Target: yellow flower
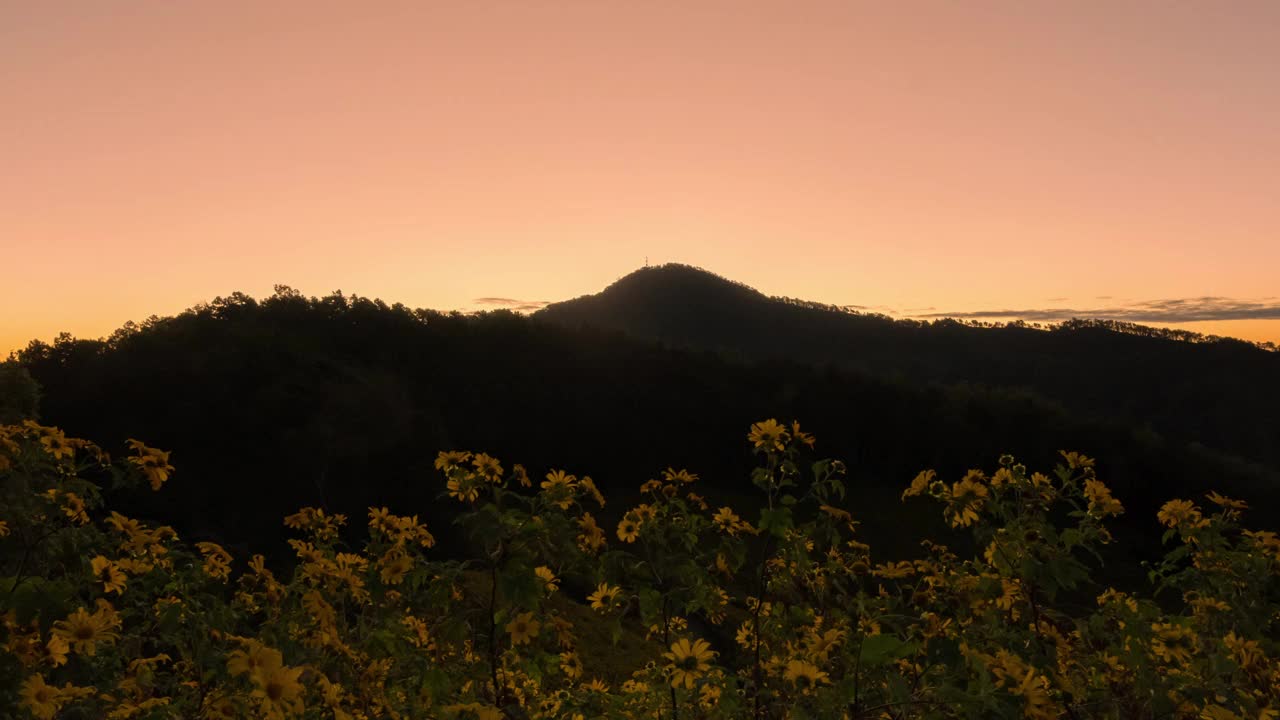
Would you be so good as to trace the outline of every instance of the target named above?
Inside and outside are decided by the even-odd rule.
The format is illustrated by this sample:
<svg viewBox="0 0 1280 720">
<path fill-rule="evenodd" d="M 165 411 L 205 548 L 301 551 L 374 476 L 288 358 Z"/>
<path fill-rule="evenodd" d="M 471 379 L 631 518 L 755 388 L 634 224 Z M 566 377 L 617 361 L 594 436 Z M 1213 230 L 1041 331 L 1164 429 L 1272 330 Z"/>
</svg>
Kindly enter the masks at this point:
<svg viewBox="0 0 1280 720">
<path fill-rule="evenodd" d="M 479 453 L 472 458 L 472 463 L 477 475 L 488 482 L 496 484 L 501 482 L 503 471 L 502 467 L 497 459 L 485 453 Z"/>
<path fill-rule="evenodd" d="M 852 516 L 848 511 L 828 505 L 824 504 L 818 508 L 823 512 L 830 516 L 835 520 L 848 523 L 853 522 Z"/>
<path fill-rule="evenodd" d="M 446 485 L 449 496 L 457 499 L 463 502 L 474 502 L 478 499 L 480 491 L 480 486 L 475 475 L 471 474 L 466 474 L 459 478 L 452 478 L 447 481 Z"/>
<path fill-rule="evenodd" d="M 741 518 L 729 507 L 725 506 L 720 508 L 713 516 L 713 520 L 719 529 L 735 536 L 741 525 Z"/>
<path fill-rule="evenodd" d="M 231 556 L 220 545 L 210 542 L 197 542 L 196 546 L 204 556 L 203 571 L 212 578 L 226 581 L 229 577 Z"/>
<path fill-rule="evenodd" d="M 529 643 L 531 639 L 538 636 L 540 629 L 540 623 L 533 619 L 532 612 L 525 612 L 517 615 L 511 622 L 506 625 L 506 630 L 511 636 L 512 644 L 517 645 Z"/>
<path fill-rule="evenodd" d="M 406 553 L 393 551 L 380 559 L 380 576 L 383 582 L 390 585 L 401 584 L 408 572 L 414 568 L 414 559 Z"/>
<path fill-rule="evenodd" d="M 886 579 L 897 579 L 909 577 L 915 574 L 915 569 L 911 562 L 904 561 L 886 563 L 876 566 L 872 571 L 872 575 Z"/>
<path fill-rule="evenodd" d="M 846 635 L 845 631 L 838 628 L 831 628 L 825 631 L 819 632 L 815 629 L 805 643 L 808 648 L 810 656 L 825 661 L 829 656 L 844 640 Z"/>
<path fill-rule="evenodd" d="M 1069 468 L 1073 470 L 1080 469 L 1090 469 L 1094 467 L 1095 463 L 1093 459 L 1076 452 L 1060 451 L 1060 453 L 1066 461 Z"/>
<path fill-rule="evenodd" d="M 60 429 L 54 428 L 43 428 L 43 435 L 40 440 L 41 444 L 48 453 L 53 456 L 55 460 L 60 460 L 64 458 L 72 458 L 74 454 L 74 449 Z"/>
<path fill-rule="evenodd" d="M 558 588 L 559 580 L 551 569 L 546 566 L 540 566 L 535 568 L 534 572 L 536 576 L 543 582 L 545 591 L 549 593 L 555 592 Z"/>
<path fill-rule="evenodd" d="M 10 529 L 6 521 L 0 520 L 0 537 L 7 537 L 10 533 Z"/>
<path fill-rule="evenodd" d="M 616 532 L 618 539 L 628 543 L 633 543 L 638 537 L 638 532 L 639 526 L 632 514 L 628 513 L 619 524 Z"/>
<path fill-rule="evenodd" d="M 1219 506 L 1229 510 L 1245 510 L 1249 507 L 1246 502 L 1232 499 L 1221 495 L 1215 491 L 1211 491 L 1206 497 L 1211 502 Z"/>
<path fill-rule="evenodd" d="M 991 479 L 991 486 L 996 487 L 1013 484 L 1016 478 L 1012 471 L 1005 467 L 1000 467 L 993 475 Z"/>
<path fill-rule="evenodd" d="M 276 720 L 301 714 L 304 709 L 302 694 L 304 689 L 299 680 L 304 668 L 289 668 L 276 661 L 257 668 L 250 676 L 255 688 L 250 695 L 259 701 L 259 708 L 262 716 L 268 720 Z"/>
<path fill-rule="evenodd" d="M 793 659 L 788 662 L 783 674 L 784 679 L 793 683 L 804 692 L 809 692 L 819 684 L 829 682 L 829 675 L 813 664 L 802 660 Z"/>
<path fill-rule="evenodd" d="M 925 493 L 936 477 L 936 472 L 932 470 L 925 470 L 917 474 L 910 485 L 908 489 L 903 492 L 901 498 L 904 499 L 908 497 L 918 496 Z"/>
<path fill-rule="evenodd" d="M 563 470 L 553 470 L 546 474 L 548 478 L 539 483 L 539 487 L 545 489 L 545 491 L 556 491 L 556 489 L 570 489 L 577 483 L 577 479 Z"/>
<path fill-rule="evenodd" d="M 438 470 L 446 472 L 471 459 L 471 453 L 464 451 L 440 451 L 434 463 L 434 467 Z"/>
<path fill-rule="evenodd" d="M 424 621 L 411 615 L 406 615 L 402 620 L 402 624 L 413 633 L 409 639 L 416 647 L 431 649 L 436 647 L 430 636 L 429 628 Z"/>
<path fill-rule="evenodd" d="M 372 507 L 369 508 L 369 527 L 371 531 L 376 531 L 385 535 L 391 535 L 396 527 L 395 518 L 386 506 L 378 508 Z"/>
<path fill-rule="evenodd" d="M 103 583 L 104 592 L 114 592 L 120 595 L 125 587 L 127 578 L 117 565 L 105 557 L 100 555 L 91 560 L 92 573 L 98 581 Z"/>
<path fill-rule="evenodd" d="M 459 713 L 468 712 L 474 715 L 476 720 L 502 720 L 503 716 L 502 711 L 494 707 L 473 702 L 468 703 L 454 704 L 443 706 L 444 711 L 452 713 Z"/>
<path fill-rule="evenodd" d="M 647 694 L 651 691 L 648 683 L 634 679 L 629 679 L 624 681 L 621 687 L 622 692 L 630 695 L 639 694 Z"/>
<path fill-rule="evenodd" d="M 587 599 L 593 609 L 607 611 L 613 608 L 621 591 L 621 587 L 610 586 L 606 583 L 600 583 L 595 592 L 589 595 Z"/>
<path fill-rule="evenodd" d="M 585 512 L 577 522 L 582 531 L 576 538 L 577 543 L 582 552 L 596 553 L 605 546 L 606 540 L 603 530 L 597 524 L 591 514 Z"/>
<path fill-rule="evenodd" d="M 114 630 L 118 623 L 118 618 L 109 604 L 103 605 L 104 601 L 100 601 L 99 609 L 90 615 L 84 607 L 79 608 L 65 619 L 57 621 L 53 624 L 53 634 L 67 642 L 76 653 L 94 657 L 98 643 L 108 644 L 118 639 L 119 635 Z"/>
<path fill-rule="evenodd" d="M 747 438 L 755 448 L 771 451 L 784 451 L 785 443 L 788 439 L 787 429 L 772 418 L 765 421 L 753 424 Z"/>
<path fill-rule="evenodd" d="M 233 676 L 256 673 L 260 668 L 280 667 L 283 662 L 282 654 L 277 650 L 264 645 L 255 640 L 249 639 L 244 642 L 244 648 L 233 650 L 228 656 L 226 664 L 228 672 Z"/>
<path fill-rule="evenodd" d="M 216 694 L 211 694 L 205 697 L 202 717 L 208 720 L 237 720 L 243 715 L 234 698 L 228 696 Z"/>
<path fill-rule="evenodd" d="M 692 642 L 683 638 L 670 645 L 670 652 L 662 654 L 668 661 L 665 670 L 669 677 L 672 687 L 693 688 L 696 680 L 702 676 L 710 667 L 710 661 L 716 654 L 710 650 L 710 644 L 701 638 Z"/>
<path fill-rule="evenodd" d="M 544 481 L 540 483 L 540 487 L 549 494 L 558 494 L 570 492 L 577 485 L 577 480 L 575 476 L 566 473 L 562 470 L 553 470 L 548 472 Z"/>
<path fill-rule="evenodd" d="M 131 700 L 124 700 L 110 713 L 106 716 L 108 720 L 126 720 L 147 712 L 153 708 L 167 706 L 170 702 L 170 698 L 164 697 L 154 697 L 138 702 Z"/>
<path fill-rule="evenodd" d="M 51 720 L 67 700 L 58 688 L 46 684 L 41 674 L 29 676 L 24 682 L 20 694 L 23 706 L 27 708 L 33 716 L 42 720 Z"/>
<path fill-rule="evenodd" d="M 168 479 L 174 468 L 169 463 L 170 452 L 147 447 L 139 441 L 134 439 L 130 439 L 126 442 L 136 453 L 134 457 L 129 457 L 129 462 L 139 468 L 149 480 L 152 490 L 157 492 Z"/>
<path fill-rule="evenodd" d="M 982 507 L 984 499 L 988 496 L 989 492 L 988 488 L 980 482 L 981 473 L 977 471 L 971 471 L 963 479 L 953 485 L 952 492 L 951 523 L 952 527 L 967 527 L 978 521 L 978 512 Z"/>
<path fill-rule="evenodd" d="M 1244 639 L 1233 632 L 1229 632 L 1223 639 L 1223 643 L 1238 666 L 1245 670 L 1251 670 L 1265 662 L 1266 657 L 1257 641 Z"/>
<path fill-rule="evenodd" d="M 1203 527 L 1208 524 L 1195 504 L 1190 501 L 1178 499 L 1174 499 L 1165 503 L 1157 515 L 1158 521 L 1170 528 L 1176 528 L 1193 529 Z"/>
<path fill-rule="evenodd" d="M 1101 518 L 1110 515 L 1118 515 L 1124 512 L 1122 504 L 1112 496 L 1108 487 L 1101 482 L 1093 479 L 1087 479 L 1084 486 L 1084 493 L 1089 502 L 1088 514 L 1096 518 Z"/>
<path fill-rule="evenodd" d="M 1196 650 L 1196 640 L 1195 633 L 1187 627 L 1170 623 L 1151 623 L 1153 634 L 1150 648 L 1153 654 L 1166 663 L 1185 664 Z"/>
<path fill-rule="evenodd" d="M 802 443 L 811 448 L 813 448 L 815 443 L 815 438 L 811 434 L 801 431 L 798 421 L 793 421 L 791 425 L 791 434 L 794 440 Z"/>
<path fill-rule="evenodd" d="M 571 679 L 576 679 L 582 675 L 583 669 L 582 663 L 577 654 L 573 652 L 563 652 L 559 654 L 560 660 L 560 667 L 567 677 Z"/>
<path fill-rule="evenodd" d="M 512 469 L 512 473 L 520 486 L 527 488 L 532 486 L 526 468 L 520 464 L 515 464 Z"/>
<path fill-rule="evenodd" d="M 588 476 L 584 476 L 580 481 L 580 487 L 592 497 L 599 507 L 603 508 L 606 504 L 605 498 L 592 479 Z"/>
<path fill-rule="evenodd" d="M 1048 693 L 1049 681 L 1047 677 L 1036 673 L 1035 668 L 1028 668 L 1018 684 L 1009 686 L 1009 690 L 1012 694 L 1022 696 L 1025 702 L 1024 715 L 1033 720 L 1054 720 L 1060 716 L 1054 707 Z"/>
<path fill-rule="evenodd" d="M 669 467 L 663 472 L 664 480 L 673 483 L 692 483 L 696 481 L 699 476 L 684 469 L 679 470 L 675 470 Z"/>
<path fill-rule="evenodd" d="M 1271 531 L 1256 531 L 1244 530 L 1243 535 L 1249 539 L 1251 544 L 1259 550 L 1270 554 L 1274 560 L 1280 562 L 1280 536 Z"/>
<path fill-rule="evenodd" d="M 82 498 L 72 492 L 61 491 L 56 489 L 50 489 L 41 494 L 52 502 L 60 502 L 63 514 L 73 523 L 81 525 L 87 524 L 90 520 L 87 514 L 85 504 Z"/>
<path fill-rule="evenodd" d="M 53 667 L 57 667 L 66 664 L 70 647 L 66 639 L 56 635 L 52 635 L 46 645 L 46 650 L 48 654 L 48 660 Z"/>
</svg>

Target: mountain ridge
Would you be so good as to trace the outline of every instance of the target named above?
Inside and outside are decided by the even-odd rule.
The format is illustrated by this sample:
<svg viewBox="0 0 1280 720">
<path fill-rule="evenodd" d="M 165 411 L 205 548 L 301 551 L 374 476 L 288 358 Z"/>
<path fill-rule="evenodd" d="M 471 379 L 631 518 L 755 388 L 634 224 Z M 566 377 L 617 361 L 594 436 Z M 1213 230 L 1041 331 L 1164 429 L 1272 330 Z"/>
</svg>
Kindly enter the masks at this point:
<svg viewBox="0 0 1280 720">
<path fill-rule="evenodd" d="M 1273 420 L 1274 407 L 1280 407 L 1280 355 L 1242 341 L 1208 338 L 1124 323 L 1078 320 L 1044 329 L 1020 323 L 982 325 L 950 320 L 900 320 L 792 298 L 770 297 L 745 285 L 693 266 L 672 264 L 637 270 L 597 293 L 550 305 L 534 314 L 534 319 L 563 326 L 586 326 L 618 331 L 644 339 L 756 361 L 798 361 L 817 366 L 831 365 L 914 382 L 966 383 L 1028 391 L 1095 418 L 1116 418 L 1185 443 L 1199 443 L 1280 468 L 1280 427 Z"/>
<path fill-rule="evenodd" d="M 1092 328 L 1123 334 L 1195 345 L 1217 343 L 1266 351 L 1276 351 L 1271 345 L 1228 336 L 1208 335 L 1191 331 L 1162 328 L 1125 321 L 1076 318 L 1054 323 L 1028 323 L 1018 320 L 1004 322 L 969 320 L 947 317 L 925 320 L 910 318 L 897 318 L 885 313 L 869 312 L 855 305 L 839 305 L 780 295 L 768 295 L 747 284 L 697 266 L 680 263 L 666 263 L 639 268 L 623 276 L 596 293 L 590 293 L 566 300 L 546 304 L 532 314 L 550 317 L 581 314 L 584 306 L 613 296 L 626 295 L 634 301 L 638 290 L 647 290 L 675 280 L 677 285 L 687 289 L 701 283 L 705 286 L 720 285 L 740 290 L 743 296 L 749 295 L 761 302 L 773 302 L 850 317 L 910 327 L 955 326 L 977 329 L 998 329 L 1007 327 L 1046 331 Z"/>
</svg>

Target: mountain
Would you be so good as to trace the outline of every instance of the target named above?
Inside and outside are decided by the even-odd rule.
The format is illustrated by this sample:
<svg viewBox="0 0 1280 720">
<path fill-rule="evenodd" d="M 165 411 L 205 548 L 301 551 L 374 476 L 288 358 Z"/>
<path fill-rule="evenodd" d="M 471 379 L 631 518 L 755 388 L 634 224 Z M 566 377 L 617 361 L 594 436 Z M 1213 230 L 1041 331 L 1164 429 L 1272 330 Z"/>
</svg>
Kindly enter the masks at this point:
<svg viewBox="0 0 1280 720">
<path fill-rule="evenodd" d="M 819 439 L 815 456 L 845 460 L 849 467 L 847 507 L 862 521 L 861 532 L 887 555 L 911 553 L 919 536 L 948 537 L 939 516 L 898 502 L 902 488 L 923 468 L 957 479 L 970 467 L 991 467 L 1002 453 L 1013 453 L 1032 468 L 1051 469 L 1063 448 L 1098 456 L 1100 472 L 1130 510 L 1125 520 L 1135 541 L 1117 547 L 1148 554 L 1159 545 L 1151 530 L 1156 506 L 1173 495 L 1196 496 L 1210 488 L 1251 501 L 1261 513 L 1273 508 L 1280 473 L 1198 446 L 1176 443 L 1112 419 L 1083 416 L 1031 392 L 1014 389 L 887 378 L 841 366 L 775 359 L 738 360 L 716 352 L 673 347 L 607 329 L 564 325 L 502 311 L 465 317 L 337 294 L 311 299 L 282 287 L 262 301 L 237 293 L 176 315 L 127 326 L 103 341 L 62 337 L 52 344 L 33 342 L 17 359 L 42 388 L 41 419 L 117 452 L 131 436 L 171 452 L 177 471 L 164 493 L 110 498 L 115 508 L 175 525 L 185 535 L 219 540 L 231 547 L 283 547 L 280 517 L 308 504 L 360 519 L 372 505 L 421 514 L 447 546 L 456 502 L 442 497 L 444 484 L 432 464 L 438 450 L 490 451 L 505 463 L 523 463 L 536 479 L 554 467 L 594 477 L 612 501 L 599 515 L 607 523 L 634 498 L 639 484 L 670 466 L 698 472 L 708 501 L 749 511 L 751 456 L 745 437 L 750 423 L 767 418 L 797 419 Z M 700 286 L 708 305 L 724 297 L 723 312 L 744 302 L 793 311 L 732 282 Z"/>
<path fill-rule="evenodd" d="M 834 306 L 770 296 L 703 270 L 683 265 L 666 265 L 638 270 L 598 293 L 547 306 L 535 315 L 540 320 L 568 327 L 596 327 L 685 348 L 714 351 L 745 360 L 784 360 L 854 370 L 915 383 L 969 384 L 1027 392 L 1089 419 L 1116 421 L 1181 445 L 1203 446 L 1280 470 L 1280 354 L 1240 341 L 1220 339 L 1209 341 L 1188 334 L 1104 321 L 1072 321 L 1046 331 L 1018 324 L 986 328 L 947 320 L 924 322 L 853 313 Z"/>
</svg>

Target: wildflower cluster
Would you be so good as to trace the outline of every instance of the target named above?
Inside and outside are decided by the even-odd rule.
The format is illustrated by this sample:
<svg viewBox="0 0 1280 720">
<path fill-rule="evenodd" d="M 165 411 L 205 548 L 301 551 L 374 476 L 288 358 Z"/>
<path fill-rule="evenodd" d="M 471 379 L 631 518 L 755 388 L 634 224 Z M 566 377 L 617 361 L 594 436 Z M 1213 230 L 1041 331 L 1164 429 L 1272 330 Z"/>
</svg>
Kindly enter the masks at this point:
<svg viewBox="0 0 1280 720">
<path fill-rule="evenodd" d="M 131 518 L 104 507 L 102 487 L 160 490 L 176 476 L 168 454 L 132 440 L 119 462 L 94 445 L 33 422 L 0 427 L 0 716 L 40 718 L 565 718 L 1208 718 L 1280 718 L 1280 535 L 1242 526 L 1246 504 L 1211 492 L 1202 503 L 1172 499 L 1156 515 L 1171 550 L 1150 571 L 1152 594 L 1091 585 L 1100 550 L 1115 541 L 1105 523 L 1125 510 L 1087 457 L 1069 452 L 1049 475 L 1029 470 L 1007 455 L 994 467 L 947 480 L 926 469 L 907 485 L 902 498 L 941 518 L 974 551 L 970 557 L 930 540 L 912 557 L 879 557 L 858 535 L 857 509 L 845 507 L 846 466 L 837 461 L 806 459 L 816 441 L 797 424 L 768 420 L 751 426 L 746 440 L 760 462 L 750 478 L 760 501 L 737 508 L 705 497 L 697 473 L 669 467 L 641 485 L 629 506 L 611 508 L 593 479 L 558 469 L 535 473 L 482 453 L 443 451 L 436 459 L 442 502 L 469 540 L 466 558 L 436 558 L 436 538 L 421 518 L 374 506 L 360 519 L 308 506 L 285 518 L 293 562 L 279 563 L 204 539 L 185 543 L 172 528 Z"/>
</svg>

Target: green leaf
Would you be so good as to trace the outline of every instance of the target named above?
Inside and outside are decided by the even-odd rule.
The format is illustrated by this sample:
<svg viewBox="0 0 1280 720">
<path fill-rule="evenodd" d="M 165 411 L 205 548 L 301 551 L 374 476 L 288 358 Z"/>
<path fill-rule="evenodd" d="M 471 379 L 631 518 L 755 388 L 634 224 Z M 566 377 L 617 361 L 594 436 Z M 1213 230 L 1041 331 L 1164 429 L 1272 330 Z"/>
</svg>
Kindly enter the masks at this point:
<svg viewBox="0 0 1280 720">
<path fill-rule="evenodd" d="M 760 530 L 780 538 L 785 536 L 786 531 L 793 527 L 792 514 L 790 508 L 782 507 L 783 508 L 766 509 L 762 510 L 759 523 Z"/>
<path fill-rule="evenodd" d="M 530 568 L 522 564 L 514 564 L 500 573 L 498 583 L 500 593 L 513 604 L 521 606 L 531 606 L 541 597 L 542 589 L 542 584 Z"/>
<path fill-rule="evenodd" d="M 862 642 L 859 658 L 859 664 L 863 667 L 873 667 L 887 663 L 893 660 L 910 654 L 916 650 L 916 643 L 903 641 L 893 635 L 879 634 L 865 637 Z"/>
<path fill-rule="evenodd" d="M 639 593 L 639 607 L 642 622 L 647 626 L 657 623 L 660 619 L 661 615 L 663 595 L 658 590 L 648 587 L 643 587 Z"/>
</svg>

